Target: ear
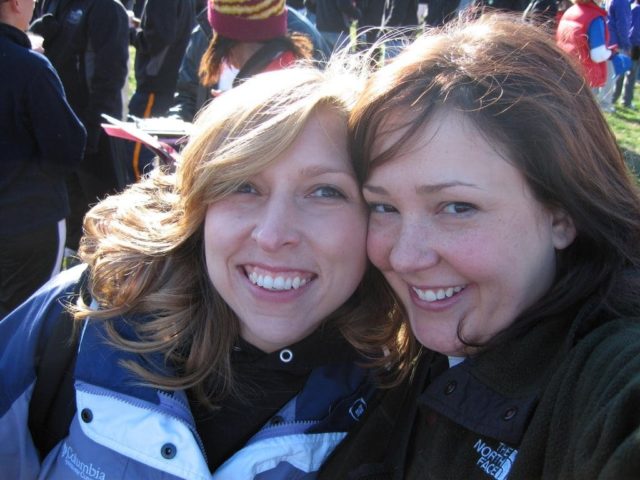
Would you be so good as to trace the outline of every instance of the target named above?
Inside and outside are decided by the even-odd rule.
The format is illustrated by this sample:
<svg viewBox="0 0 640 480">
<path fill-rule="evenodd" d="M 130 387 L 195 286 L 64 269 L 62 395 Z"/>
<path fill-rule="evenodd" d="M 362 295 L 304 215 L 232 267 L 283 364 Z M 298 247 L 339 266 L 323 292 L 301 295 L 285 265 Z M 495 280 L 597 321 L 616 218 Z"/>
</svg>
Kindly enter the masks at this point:
<svg viewBox="0 0 640 480">
<path fill-rule="evenodd" d="M 552 233 L 551 231 L 553 247 L 557 250 L 561 250 L 569 246 L 574 240 L 576 236 L 576 229 L 573 221 L 567 212 L 562 209 L 555 209 L 551 211 L 552 229 Z"/>
<path fill-rule="evenodd" d="M 17 14 L 21 14 L 26 7 L 25 6 L 20 0 L 9 0 L 8 2 L 12 11 Z"/>
</svg>

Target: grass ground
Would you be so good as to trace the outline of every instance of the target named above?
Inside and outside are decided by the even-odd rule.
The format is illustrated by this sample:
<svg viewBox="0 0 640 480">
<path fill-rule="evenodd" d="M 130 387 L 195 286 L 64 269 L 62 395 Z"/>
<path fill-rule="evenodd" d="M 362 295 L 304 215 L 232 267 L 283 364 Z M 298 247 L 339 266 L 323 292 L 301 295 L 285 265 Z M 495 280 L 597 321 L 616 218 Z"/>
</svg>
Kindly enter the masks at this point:
<svg viewBox="0 0 640 480">
<path fill-rule="evenodd" d="M 634 93 L 634 103 L 638 109 L 633 110 L 617 105 L 615 113 L 605 115 L 613 131 L 631 169 L 640 177 L 640 81 L 636 86 Z"/>
</svg>

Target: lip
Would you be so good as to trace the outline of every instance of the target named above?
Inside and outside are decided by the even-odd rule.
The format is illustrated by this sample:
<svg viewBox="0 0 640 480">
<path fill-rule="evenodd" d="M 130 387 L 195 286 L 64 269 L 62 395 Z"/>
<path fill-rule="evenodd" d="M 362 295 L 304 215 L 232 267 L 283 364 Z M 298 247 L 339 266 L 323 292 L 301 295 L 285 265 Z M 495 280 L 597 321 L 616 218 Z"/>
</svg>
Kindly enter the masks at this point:
<svg viewBox="0 0 640 480">
<path fill-rule="evenodd" d="M 314 272 L 304 268 L 285 267 L 273 266 L 260 263 L 247 263 L 239 265 L 239 268 L 244 271 L 251 270 L 261 270 L 273 274 L 283 274 L 290 273 L 288 274 L 299 273 L 303 274 L 309 277 L 313 277 L 317 276 Z"/>
<path fill-rule="evenodd" d="M 431 302 L 421 299 L 413 288 L 418 288 L 422 290 L 437 290 L 445 287 L 432 288 L 418 287 L 411 284 L 407 285 L 410 297 L 414 305 L 423 310 L 433 312 L 438 312 L 445 311 L 461 301 L 464 296 L 466 296 L 466 292 L 469 286 L 467 285 L 460 291 L 451 297 L 445 298 Z"/>
</svg>

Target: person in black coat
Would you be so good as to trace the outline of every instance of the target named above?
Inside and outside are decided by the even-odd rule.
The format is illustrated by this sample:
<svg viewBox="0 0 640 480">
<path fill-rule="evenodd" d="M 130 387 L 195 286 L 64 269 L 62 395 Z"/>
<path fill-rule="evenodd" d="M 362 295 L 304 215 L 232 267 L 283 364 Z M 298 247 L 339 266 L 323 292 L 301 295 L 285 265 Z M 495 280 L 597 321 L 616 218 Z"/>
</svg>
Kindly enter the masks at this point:
<svg viewBox="0 0 640 480">
<path fill-rule="evenodd" d="M 129 103 L 129 113 L 140 118 L 164 115 L 172 103 L 179 69 L 195 21 L 193 0 L 145 0 L 139 26 L 131 29 L 131 43 L 135 48 L 135 65 L 136 89 Z"/>
<path fill-rule="evenodd" d="M 44 52 L 58 72 L 71 106 L 87 129 L 87 144 L 84 158 L 77 172 L 68 177 L 68 186 L 72 205 L 67 242 L 69 248 L 76 251 L 81 233 L 82 218 L 92 203 L 122 187 L 121 172 L 119 166 L 114 160 L 109 139 L 100 126 L 103 121 L 101 114 L 107 114 L 116 118 L 122 118 L 122 90 L 127 78 L 129 51 L 129 20 L 123 5 L 116 0 L 45 0 L 41 8 L 40 15 L 31 25 L 30 30 L 44 38 Z"/>
</svg>

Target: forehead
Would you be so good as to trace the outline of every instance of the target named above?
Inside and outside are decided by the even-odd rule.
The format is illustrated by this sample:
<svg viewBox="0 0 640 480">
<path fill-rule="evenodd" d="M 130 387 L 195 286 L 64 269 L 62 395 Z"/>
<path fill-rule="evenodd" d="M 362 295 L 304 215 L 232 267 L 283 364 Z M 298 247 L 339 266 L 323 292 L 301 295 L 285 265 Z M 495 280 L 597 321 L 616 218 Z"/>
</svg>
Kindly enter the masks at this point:
<svg viewBox="0 0 640 480">
<path fill-rule="evenodd" d="M 521 188 L 525 180 L 496 142 L 487 138 L 470 118 L 464 114 L 453 110 L 439 110 L 406 141 L 400 141 L 408 126 L 403 126 L 403 121 L 394 124 L 391 118 L 386 133 L 380 136 L 373 150 L 374 155 L 393 147 L 398 148 L 388 160 L 379 164 L 374 164 L 369 173 L 369 182 L 375 183 L 401 175 L 413 182 L 441 183 L 458 182 L 483 185 L 487 188 L 500 188 L 500 181 Z"/>
<path fill-rule="evenodd" d="M 464 148 L 468 142 L 459 142 L 470 137 L 477 143 L 488 146 L 498 154 L 508 160 L 505 150 L 496 140 L 487 136 L 484 131 L 480 129 L 472 116 L 452 107 L 441 106 L 435 108 L 423 120 L 416 115 L 412 118 L 401 111 L 392 112 L 382 121 L 374 137 L 371 158 L 375 169 L 376 159 L 381 155 L 385 156 L 387 151 L 397 151 L 393 156 L 392 160 L 414 151 L 429 148 L 457 147 Z"/>
<path fill-rule="evenodd" d="M 291 168 L 302 174 L 313 175 L 327 171 L 346 171 L 350 172 L 353 170 L 351 158 L 348 153 L 347 144 L 347 136 L 346 117 L 333 109 L 327 108 L 320 108 L 311 113 L 302 129 L 289 147 L 270 164 L 267 168 L 272 166 L 276 168 Z"/>
</svg>

